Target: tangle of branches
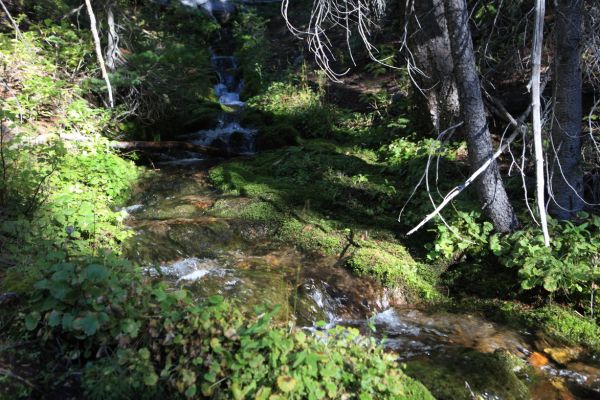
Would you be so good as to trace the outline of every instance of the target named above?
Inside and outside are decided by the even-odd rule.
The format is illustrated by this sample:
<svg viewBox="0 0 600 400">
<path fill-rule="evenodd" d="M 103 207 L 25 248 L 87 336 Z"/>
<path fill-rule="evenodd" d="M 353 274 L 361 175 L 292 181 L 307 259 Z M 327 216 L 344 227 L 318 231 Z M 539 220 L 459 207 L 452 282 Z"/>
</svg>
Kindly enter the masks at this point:
<svg viewBox="0 0 600 400">
<path fill-rule="evenodd" d="M 385 60 L 379 60 L 375 55 L 377 50 L 370 40 L 373 30 L 378 28 L 377 22 L 383 15 L 386 7 L 385 0 L 349 0 L 345 1 L 331 0 L 315 0 L 307 27 L 298 29 L 292 22 L 289 15 L 290 0 L 282 0 L 282 14 L 290 31 L 297 37 L 306 40 L 310 51 L 314 54 L 316 62 L 333 81 L 337 81 L 349 71 L 335 72 L 332 64 L 336 59 L 334 52 L 334 47 L 328 35 L 329 30 L 341 29 L 345 32 L 346 43 L 351 60 L 355 65 L 350 39 L 353 34 L 359 35 L 371 59 L 377 62 L 385 62 Z"/>
</svg>

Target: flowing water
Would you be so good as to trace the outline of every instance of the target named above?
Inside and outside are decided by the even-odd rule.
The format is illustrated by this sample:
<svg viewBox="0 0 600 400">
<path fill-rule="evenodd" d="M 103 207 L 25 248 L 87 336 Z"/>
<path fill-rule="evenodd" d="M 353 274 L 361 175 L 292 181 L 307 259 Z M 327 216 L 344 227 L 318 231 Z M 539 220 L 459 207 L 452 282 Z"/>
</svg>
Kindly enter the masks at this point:
<svg viewBox="0 0 600 400">
<path fill-rule="evenodd" d="M 142 264 L 149 275 L 170 281 L 173 286 L 187 286 L 199 299 L 219 293 L 247 311 L 260 304 L 281 305 L 280 318 L 293 321 L 300 328 L 310 330 L 327 328 L 337 324 L 357 327 L 367 334 L 374 335 L 405 364 L 406 372 L 427 384 L 442 398 L 453 399 L 600 399 L 600 360 L 588 359 L 580 349 L 562 348 L 539 333 L 505 328 L 476 315 L 426 311 L 408 307 L 401 292 L 385 289 L 369 279 L 355 277 L 338 265 L 338 259 L 303 254 L 273 241 L 273 227 L 255 222 L 222 217 L 222 209 L 229 207 L 244 207 L 247 199 L 224 196 L 210 186 L 207 170 L 219 161 L 196 153 L 154 154 L 158 168 L 139 189 L 127 211 L 130 215 L 128 222 L 136 234 L 127 247 L 128 257 Z M 219 82 L 214 89 L 219 101 L 232 110 L 223 114 L 215 129 L 193 132 L 185 137 L 196 144 L 224 147 L 238 154 L 254 154 L 254 131 L 239 125 L 237 110 L 245 106 L 239 96 L 243 83 L 238 78 L 235 58 L 222 54 L 214 54 L 212 60 Z"/>
<path fill-rule="evenodd" d="M 132 205 L 126 208 L 130 214 L 128 223 L 137 233 L 128 245 L 129 257 L 141 263 L 149 275 L 170 281 L 174 286 L 186 286 L 200 299 L 219 293 L 250 312 L 254 306 L 264 304 L 281 305 L 280 318 L 294 321 L 297 326 L 308 330 L 325 329 L 336 324 L 358 327 L 366 334 L 374 335 L 407 366 L 408 373 L 427 383 L 427 377 L 432 376 L 439 380 L 439 385 L 454 385 L 446 399 L 470 398 L 470 390 L 486 399 L 600 399 L 600 360 L 588 360 L 579 350 L 562 348 L 539 333 L 506 328 L 475 315 L 428 311 L 408 307 L 401 292 L 390 291 L 367 279 L 355 277 L 337 264 L 338 259 L 305 254 L 272 241 L 273 228 L 256 222 L 219 217 L 224 207 L 243 207 L 248 200 L 221 195 L 210 186 L 206 170 L 218 160 L 206 160 L 184 165 L 170 164 L 157 171 L 140 187 Z M 456 386 L 465 397 L 457 397 Z"/>
</svg>

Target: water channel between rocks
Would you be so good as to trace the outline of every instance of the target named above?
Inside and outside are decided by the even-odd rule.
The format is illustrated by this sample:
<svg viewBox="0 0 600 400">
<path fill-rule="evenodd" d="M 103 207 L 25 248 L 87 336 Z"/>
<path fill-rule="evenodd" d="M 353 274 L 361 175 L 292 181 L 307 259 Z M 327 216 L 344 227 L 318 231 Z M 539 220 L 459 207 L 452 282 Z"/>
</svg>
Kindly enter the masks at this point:
<svg viewBox="0 0 600 400">
<path fill-rule="evenodd" d="M 168 280 L 174 286 L 185 285 L 200 299 L 218 293 L 247 310 L 258 304 L 281 305 L 281 318 L 294 321 L 300 329 L 325 329 L 336 324 L 358 327 L 366 334 L 375 335 L 404 365 L 408 374 L 437 389 L 438 396 L 449 399 L 600 399 L 600 369 L 598 360 L 581 359 L 578 350 L 560 348 L 541 335 L 523 330 L 511 330 L 474 315 L 425 311 L 407 307 L 401 293 L 385 289 L 369 279 L 355 277 L 338 265 L 336 258 L 307 255 L 273 240 L 273 228 L 256 222 L 218 217 L 224 207 L 243 207 L 246 199 L 222 196 L 211 187 L 208 177 L 208 168 L 223 160 L 209 159 L 200 154 L 186 152 L 151 155 L 158 169 L 139 189 L 127 211 L 130 215 L 127 223 L 137 232 L 126 248 L 129 258 L 142 264 L 149 275 Z M 250 155 L 255 152 L 254 139 L 255 131 L 241 127 L 237 120 L 237 109 L 245 106 L 238 96 L 244 84 L 237 77 L 235 58 L 214 53 L 212 61 L 220 82 L 214 88 L 219 101 L 234 110 L 223 114 L 216 128 L 185 135 L 186 139 L 193 143 L 226 148 L 232 153 Z M 542 356 L 544 350 L 555 357 Z"/>
</svg>

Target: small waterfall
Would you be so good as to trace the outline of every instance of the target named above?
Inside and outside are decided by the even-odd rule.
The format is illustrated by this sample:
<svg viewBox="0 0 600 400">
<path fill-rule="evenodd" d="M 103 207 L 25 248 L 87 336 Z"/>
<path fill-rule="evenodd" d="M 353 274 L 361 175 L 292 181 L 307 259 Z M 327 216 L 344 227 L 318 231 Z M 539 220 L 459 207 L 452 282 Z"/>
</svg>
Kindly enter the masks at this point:
<svg viewBox="0 0 600 400">
<path fill-rule="evenodd" d="M 235 58 L 231 56 L 221 56 L 213 55 L 211 58 L 212 63 L 219 77 L 220 81 L 213 89 L 221 104 L 232 107 L 244 107 L 245 103 L 240 100 L 240 94 L 243 89 L 243 81 L 236 78 L 237 66 Z"/>
<path fill-rule="evenodd" d="M 247 155 L 255 153 L 255 130 L 242 127 L 239 122 L 239 112 L 247 105 L 239 99 L 244 86 L 243 81 L 239 76 L 238 66 L 235 57 L 228 55 L 219 55 L 212 49 L 211 63 L 220 81 L 212 88 L 219 103 L 231 110 L 221 113 L 217 126 L 212 129 L 199 131 L 187 136 L 193 144 L 222 148 L 233 154 Z M 235 8 L 234 2 L 214 1 L 203 2 L 201 6 L 212 13 L 215 17 L 222 11 L 232 12 Z M 228 37 L 227 30 L 223 27 L 221 37 Z M 219 46 L 221 43 L 214 44 Z"/>
<path fill-rule="evenodd" d="M 238 76 L 238 71 L 236 61 L 233 56 L 224 56 L 213 54 L 211 60 L 214 68 L 220 81 L 214 86 L 214 92 L 220 104 L 232 109 L 231 111 L 221 113 L 218 124 L 215 128 L 207 130 L 202 130 L 186 136 L 193 144 L 216 147 L 226 149 L 232 154 L 249 155 L 255 153 L 255 130 L 242 127 L 239 123 L 239 111 L 245 106 L 244 102 L 240 100 L 240 94 L 243 88 L 243 82 Z"/>
</svg>

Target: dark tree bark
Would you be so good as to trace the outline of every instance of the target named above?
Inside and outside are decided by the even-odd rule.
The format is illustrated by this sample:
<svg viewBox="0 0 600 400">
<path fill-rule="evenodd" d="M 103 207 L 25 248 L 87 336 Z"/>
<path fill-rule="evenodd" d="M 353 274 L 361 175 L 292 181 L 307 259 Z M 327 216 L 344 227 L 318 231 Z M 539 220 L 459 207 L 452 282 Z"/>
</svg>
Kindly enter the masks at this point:
<svg viewBox="0 0 600 400">
<path fill-rule="evenodd" d="M 450 43 L 444 10 L 443 0 L 414 0 L 411 18 L 411 28 L 410 47 L 417 67 L 424 71 L 426 75 L 413 74 L 419 88 L 415 88 L 415 97 L 420 98 L 424 96 L 431 123 L 436 130 L 442 130 L 452 125 L 454 120 L 459 116 L 460 109 L 457 89 L 453 74 L 454 65 L 450 48 Z"/>
<path fill-rule="evenodd" d="M 493 156 L 491 137 L 487 123 L 482 97 L 480 83 L 476 69 L 475 58 L 469 24 L 468 13 L 465 0 L 444 0 L 445 11 L 454 65 L 454 73 L 459 95 L 464 132 L 467 138 L 469 158 L 472 171 L 476 170 Z M 503 233 L 512 231 L 518 227 L 518 222 L 505 190 L 496 161 L 492 163 L 475 182 L 476 187 L 485 212 L 497 231 Z"/>
<path fill-rule="evenodd" d="M 583 175 L 581 167 L 582 125 L 582 76 L 580 64 L 582 39 L 582 16 L 583 0 L 557 0 L 555 31 L 554 88 L 554 105 L 552 125 L 552 147 L 549 152 L 553 155 L 550 168 L 553 200 L 550 205 L 550 212 L 556 218 L 565 220 L 570 219 L 579 211 L 583 210 Z"/>
<path fill-rule="evenodd" d="M 116 69 L 117 62 L 120 55 L 119 46 L 118 48 L 119 37 L 117 31 L 114 13 L 114 4 L 110 1 L 106 6 L 107 19 L 108 29 L 107 39 L 106 58 L 106 67 L 110 72 L 114 72 Z"/>
</svg>

